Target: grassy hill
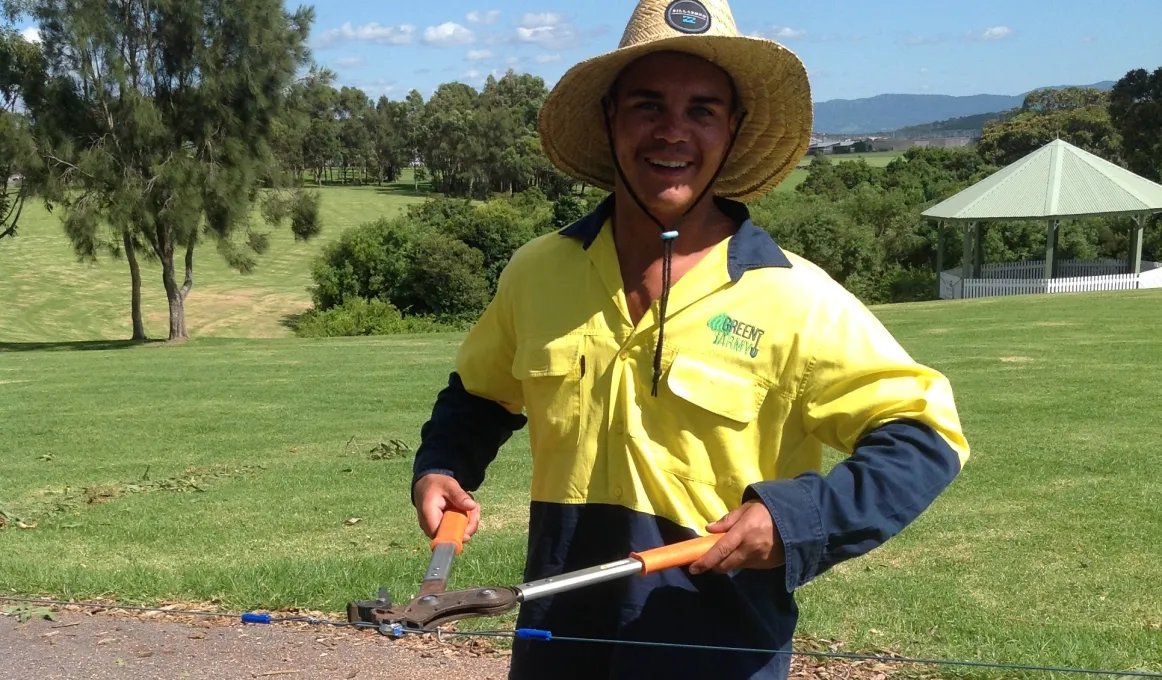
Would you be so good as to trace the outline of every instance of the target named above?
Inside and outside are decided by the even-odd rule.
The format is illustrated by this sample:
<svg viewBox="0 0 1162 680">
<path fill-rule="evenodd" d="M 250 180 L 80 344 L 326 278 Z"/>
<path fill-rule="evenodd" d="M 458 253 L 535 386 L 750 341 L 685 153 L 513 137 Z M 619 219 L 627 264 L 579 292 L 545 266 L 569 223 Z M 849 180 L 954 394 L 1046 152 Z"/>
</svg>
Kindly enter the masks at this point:
<svg viewBox="0 0 1162 680">
<path fill-rule="evenodd" d="M 323 187 L 321 193 L 322 234 L 310 243 L 296 243 L 288 227 L 272 232 L 269 251 L 261 257 L 257 271 L 245 276 L 230 269 L 209 244 L 195 251 L 194 286 L 187 300 L 187 322 L 192 337 L 285 337 L 293 334 L 282 322 L 286 317 L 309 308 L 310 262 L 324 244 L 338 237 L 344 229 L 403 210 L 407 205 L 424 200 L 407 182 L 383 186 Z M 24 209 L 19 235 L 0 244 L 0 341 L 52 342 L 125 339 L 131 335 L 128 264 L 103 256 L 97 264 L 78 263 L 56 216 L 47 214 L 42 204 L 33 200 Z M 163 338 L 168 335 L 168 312 L 159 263 L 142 262 L 144 324 L 148 337 Z"/>
<path fill-rule="evenodd" d="M 7 446 L 0 448 L 0 509 L 8 519 L 0 534 L 0 592 L 60 597 L 215 604 L 229 611 L 295 607 L 334 612 L 386 585 L 398 600 L 415 594 L 428 553 L 407 500 L 411 450 L 451 365 L 459 334 L 318 340 L 199 338 L 183 346 L 79 351 L 0 351 L 0 416 Z M 1162 554 L 1162 482 L 1159 477 L 1162 397 L 1154 382 L 1162 364 L 1162 341 L 1153 322 L 1162 291 L 1001 298 L 893 306 L 875 310 L 915 357 L 949 374 L 974 453 L 961 478 L 919 521 L 883 548 L 837 568 L 800 591 L 804 634 L 843 641 L 843 651 L 890 649 L 908 655 L 996 662 L 1162 670 L 1162 582 L 1155 577 Z M 453 567 L 452 587 L 520 581 L 529 476 L 527 430 L 504 448 L 478 497 L 484 509 L 483 528 Z"/>
</svg>

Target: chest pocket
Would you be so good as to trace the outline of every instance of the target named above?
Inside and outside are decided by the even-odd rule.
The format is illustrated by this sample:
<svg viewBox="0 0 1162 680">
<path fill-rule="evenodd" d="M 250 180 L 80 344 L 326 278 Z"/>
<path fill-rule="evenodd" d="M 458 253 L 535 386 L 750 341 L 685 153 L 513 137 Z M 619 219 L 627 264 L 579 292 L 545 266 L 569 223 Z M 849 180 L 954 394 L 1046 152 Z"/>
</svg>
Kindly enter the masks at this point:
<svg viewBox="0 0 1162 680">
<path fill-rule="evenodd" d="M 678 353 L 669 367 L 664 388 L 659 394 L 667 403 L 664 407 L 644 410 L 640 430 L 633 434 L 664 444 L 664 448 L 652 447 L 656 466 L 682 478 L 726 489 L 735 486 L 745 471 L 754 468 L 758 459 L 759 428 L 753 424 L 770 387 L 757 377 L 686 354 Z"/>
<path fill-rule="evenodd" d="M 670 368 L 666 383 L 673 394 L 707 411 L 741 427 L 754 420 L 766 392 L 752 376 L 747 376 L 700 360 L 686 354 L 677 354 Z"/>
<path fill-rule="evenodd" d="M 586 371 L 584 350 L 585 338 L 579 335 L 568 335 L 543 341 L 522 341 L 515 355 L 512 371 L 514 378 L 521 381 L 529 420 L 530 444 L 534 455 L 549 453 L 574 453 L 578 447 L 580 434 L 579 421 L 584 408 Z"/>
</svg>

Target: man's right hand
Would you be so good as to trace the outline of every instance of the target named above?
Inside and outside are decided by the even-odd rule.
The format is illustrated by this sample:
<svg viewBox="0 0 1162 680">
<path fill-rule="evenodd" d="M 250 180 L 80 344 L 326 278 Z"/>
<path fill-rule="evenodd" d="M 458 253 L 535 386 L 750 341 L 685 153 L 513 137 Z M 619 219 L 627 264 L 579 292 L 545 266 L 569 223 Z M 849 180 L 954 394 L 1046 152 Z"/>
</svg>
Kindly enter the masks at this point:
<svg viewBox="0 0 1162 680">
<path fill-rule="evenodd" d="M 413 492 L 413 503 L 416 508 L 420 527 L 429 538 L 434 538 L 445 510 L 459 510 L 468 514 L 468 522 L 463 540 L 467 542 L 477 529 L 480 516 L 480 507 L 453 477 L 440 474 L 429 474 L 422 477 L 416 482 Z"/>
</svg>

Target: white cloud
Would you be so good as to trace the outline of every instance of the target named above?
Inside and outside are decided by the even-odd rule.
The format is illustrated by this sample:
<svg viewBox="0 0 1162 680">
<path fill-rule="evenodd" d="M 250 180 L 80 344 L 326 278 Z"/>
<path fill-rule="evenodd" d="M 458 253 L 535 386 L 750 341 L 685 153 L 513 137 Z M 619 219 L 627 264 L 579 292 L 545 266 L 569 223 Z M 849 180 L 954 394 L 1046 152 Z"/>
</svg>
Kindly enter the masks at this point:
<svg viewBox="0 0 1162 680">
<path fill-rule="evenodd" d="M 484 49 L 480 50 L 472 50 L 467 53 L 465 59 L 469 61 L 477 61 L 489 59 L 493 58 L 493 53 L 489 50 Z"/>
<path fill-rule="evenodd" d="M 350 67 L 356 67 L 364 64 L 365 62 L 364 57 L 346 57 L 335 59 L 332 63 L 336 66 L 341 68 Z"/>
<path fill-rule="evenodd" d="M 777 40 L 792 40 L 804 38 L 807 34 L 807 30 L 781 26 L 773 26 L 770 30 L 765 33 L 765 36 Z"/>
<path fill-rule="evenodd" d="M 465 17 L 469 23 L 490 25 L 496 23 L 499 19 L 501 15 L 501 10 L 491 10 L 486 12 L 476 11 L 469 12 Z"/>
<path fill-rule="evenodd" d="M 41 42 L 40 32 L 38 28 L 34 26 L 26 27 L 21 33 L 21 36 L 28 42 L 33 43 L 37 43 Z"/>
<path fill-rule="evenodd" d="M 425 29 L 422 40 L 426 44 L 441 47 L 463 46 L 475 42 L 475 34 L 469 29 L 460 24 L 453 22 L 446 22 L 437 26 L 431 26 Z"/>
<path fill-rule="evenodd" d="M 373 81 L 360 81 L 349 84 L 353 87 L 356 87 L 364 92 L 367 96 L 373 100 L 377 100 L 380 96 L 385 96 L 390 97 L 391 94 L 400 91 L 398 87 L 394 81 L 389 81 L 381 78 Z"/>
<path fill-rule="evenodd" d="M 544 63 L 559 62 L 561 59 L 561 55 L 557 54 L 542 54 L 534 56 L 534 60 L 538 63 Z"/>
<path fill-rule="evenodd" d="M 526 13 L 518 20 L 515 38 L 520 42 L 530 43 L 549 50 L 567 49 L 577 45 L 579 36 L 577 29 L 568 22 L 563 15 L 553 12 L 544 12 L 540 13 Z"/>
<path fill-rule="evenodd" d="M 1001 40 L 1010 37 L 1013 31 L 1010 27 L 1004 26 L 997 26 L 987 28 L 981 31 L 969 32 L 968 37 L 973 40 L 984 41 L 992 41 Z"/>
<path fill-rule="evenodd" d="M 314 46 L 319 49 L 345 42 L 364 42 L 385 45 L 401 45 L 410 44 L 414 39 L 417 30 L 416 26 L 408 24 L 396 26 L 383 26 L 376 22 L 372 22 L 355 28 L 350 22 L 346 22 L 340 28 L 330 29 L 321 33 L 316 40 Z"/>
<path fill-rule="evenodd" d="M 932 37 L 934 36 L 919 35 L 921 36 L 910 36 L 904 40 L 904 44 L 911 46 L 919 46 L 936 44 L 944 42 L 945 38 L 942 36 Z"/>
</svg>

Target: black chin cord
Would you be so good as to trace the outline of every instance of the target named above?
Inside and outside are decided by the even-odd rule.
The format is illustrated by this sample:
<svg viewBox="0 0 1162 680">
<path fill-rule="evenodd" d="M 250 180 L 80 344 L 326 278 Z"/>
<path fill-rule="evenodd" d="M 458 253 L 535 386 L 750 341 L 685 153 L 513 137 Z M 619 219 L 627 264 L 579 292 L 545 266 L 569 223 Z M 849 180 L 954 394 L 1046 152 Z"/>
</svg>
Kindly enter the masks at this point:
<svg viewBox="0 0 1162 680">
<path fill-rule="evenodd" d="M 613 140 L 612 124 L 609 115 L 609 99 L 603 98 L 601 102 L 611 158 L 622 183 L 639 208 L 662 230 L 663 248 L 663 259 L 662 272 L 663 286 L 659 302 L 658 337 L 653 360 L 653 371 L 651 396 L 657 396 L 662 370 L 662 354 L 664 339 L 664 328 L 671 285 L 673 245 L 679 234 L 678 227 L 702 200 L 714 185 L 729 158 L 747 112 L 741 111 L 738 125 L 732 135 L 728 146 L 714 174 L 698 196 L 678 219 L 672 229 L 667 229 L 663 223 L 646 208 L 628 181 L 619 162 Z"/>
</svg>

